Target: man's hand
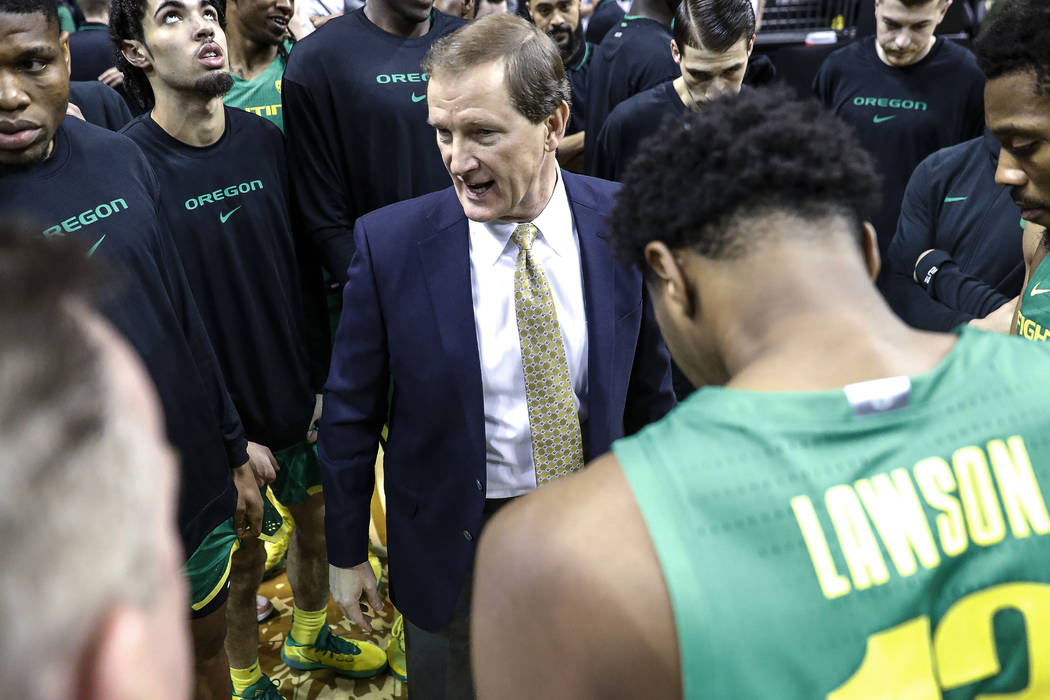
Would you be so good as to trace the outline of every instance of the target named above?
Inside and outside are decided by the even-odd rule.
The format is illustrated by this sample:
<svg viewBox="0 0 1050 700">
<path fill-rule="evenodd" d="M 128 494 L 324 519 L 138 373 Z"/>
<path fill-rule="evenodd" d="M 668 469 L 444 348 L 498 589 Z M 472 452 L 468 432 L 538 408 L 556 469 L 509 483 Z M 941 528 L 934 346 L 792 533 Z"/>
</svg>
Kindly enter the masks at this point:
<svg viewBox="0 0 1050 700">
<path fill-rule="evenodd" d="M 234 520 L 235 531 L 238 537 L 243 539 L 257 536 L 261 531 L 263 509 L 262 496 L 251 469 L 250 461 L 232 470 L 234 483 L 238 492 L 237 505 Z"/>
<path fill-rule="evenodd" d="M 124 75 L 115 67 L 108 69 L 98 76 L 97 80 L 105 84 L 114 89 L 120 88 L 124 82 Z"/>
<path fill-rule="evenodd" d="M 311 422 L 306 438 L 308 444 L 313 444 L 317 442 L 318 434 L 318 426 L 321 418 L 323 405 L 323 398 L 322 394 L 315 394 L 315 406 L 312 417 Z"/>
<path fill-rule="evenodd" d="M 368 631 L 372 630 L 371 618 L 364 613 L 360 605 L 362 593 L 366 595 L 368 602 L 376 612 L 382 611 L 384 606 L 378 594 L 376 579 L 368 559 L 360 564 L 349 568 L 343 568 L 330 565 L 329 571 L 330 589 L 333 597 L 343 611 L 344 615 L 364 630 Z"/>
<path fill-rule="evenodd" d="M 332 19 L 342 16 L 342 13 L 335 13 L 323 16 L 319 15 L 310 16 L 310 22 L 314 25 L 315 29 L 318 29 Z"/>
<path fill-rule="evenodd" d="M 1018 296 L 1004 304 L 983 318 L 970 320 L 968 325 L 977 328 L 988 331 L 1009 334 L 1011 330 L 1014 314 L 1020 296 Z"/>
<path fill-rule="evenodd" d="M 86 121 L 85 117 L 79 107 L 71 102 L 67 103 L 66 114 L 72 116 L 81 120 Z"/>
<path fill-rule="evenodd" d="M 281 469 L 270 449 L 263 445 L 248 441 L 247 446 L 247 451 L 252 472 L 258 487 L 262 488 L 265 484 L 273 482 L 276 477 L 276 472 Z"/>
</svg>

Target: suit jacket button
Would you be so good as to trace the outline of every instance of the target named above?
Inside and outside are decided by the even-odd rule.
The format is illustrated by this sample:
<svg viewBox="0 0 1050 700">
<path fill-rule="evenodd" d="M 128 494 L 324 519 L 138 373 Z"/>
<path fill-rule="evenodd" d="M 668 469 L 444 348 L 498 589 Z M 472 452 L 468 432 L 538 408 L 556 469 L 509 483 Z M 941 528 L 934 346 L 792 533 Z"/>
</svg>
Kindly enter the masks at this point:
<svg viewBox="0 0 1050 700">
<path fill-rule="evenodd" d="M 483 486 L 482 482 L 478 479 L 476 479 L 474 483 L 478 491 L 483 491 Z"/>
<path fill-rule="evenodd" d="M 463 530 L 462 534 L 467 542 L 472 541 L 473 538 L 471 534 L 468 530 Z"/>
</svg>

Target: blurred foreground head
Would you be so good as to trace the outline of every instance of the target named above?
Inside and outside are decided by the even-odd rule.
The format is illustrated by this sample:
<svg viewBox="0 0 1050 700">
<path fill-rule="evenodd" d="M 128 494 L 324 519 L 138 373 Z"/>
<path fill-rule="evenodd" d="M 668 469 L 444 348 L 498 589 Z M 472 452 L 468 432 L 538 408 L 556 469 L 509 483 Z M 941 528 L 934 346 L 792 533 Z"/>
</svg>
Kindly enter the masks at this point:
<svg viewBox="0 0 1050 700">
<path fill-rule="evenodd" d="M 5 568 L 0 580 L 0 617 L 5 623 L 0 639 L 0 670 L 5 696 L 34 700 L 61 697 L 92 698 L 187 698 L 189 665 L 186 591 L 179 570 L 183 560 L 174 527 L 175 459 L 166 442 L 159 402 L 137 356 L 90 304 L 94 270 L 78 248 L 31 234 L 34 228 L 0 220 L 0 557 Z"/>
</svg>

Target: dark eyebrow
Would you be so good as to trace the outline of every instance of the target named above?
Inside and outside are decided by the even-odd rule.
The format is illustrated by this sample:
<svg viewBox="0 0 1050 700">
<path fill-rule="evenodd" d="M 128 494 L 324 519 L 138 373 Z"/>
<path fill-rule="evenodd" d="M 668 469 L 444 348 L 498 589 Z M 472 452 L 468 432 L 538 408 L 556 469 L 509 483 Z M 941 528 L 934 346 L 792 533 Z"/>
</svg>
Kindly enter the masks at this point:
<svg viewBox="0 0 1050 700">
<path fill-rule="evenodd" d="M 165 9 L 169 7 L 175 7 L 179 9 L 184 9 L 185 7 L 184 3 L 180 2 L 177 0 L 166 0 L 162 2 L 155 12 L 153 16 L 155 17 L 159 14 Z"/>
<path fill-rule="evenodd" d="M 1008 137 L 1014 137 L 1039 138 L 1039 134 L 1035 132 L 1013 124 L 1007 124 L 991 131 L 997 138 Z"/>
<path fill-rule="evenodd" d="M 38 45 L 27 48 L 18 55 L 18 60 L 26 60 L 36 58 L 49 58 L 55 56 L 57 52 L 54 47 L 46 45 Z"/>
</svg>

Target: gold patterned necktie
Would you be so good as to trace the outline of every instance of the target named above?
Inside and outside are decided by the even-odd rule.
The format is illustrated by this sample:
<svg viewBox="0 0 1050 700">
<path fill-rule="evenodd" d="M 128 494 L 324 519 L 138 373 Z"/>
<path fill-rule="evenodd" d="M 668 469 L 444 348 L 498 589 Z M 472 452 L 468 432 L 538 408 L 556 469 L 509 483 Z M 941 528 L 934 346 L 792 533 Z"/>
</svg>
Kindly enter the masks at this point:
<svg viewBox="0 0 1050 700">
<path fill-rule="evenodd" d="M 582 439 L 573 386 L 551 289 L 544 271 L 534 258 L 532 246 L 538 231 L 533 224 L 520 224 L 513 230 L 512 239 L 519 249 L 515 270 L 515 310 L 523 365 L 534 465 L 538 485 L 581 469 L 583 465 Z"/>
</svg>

